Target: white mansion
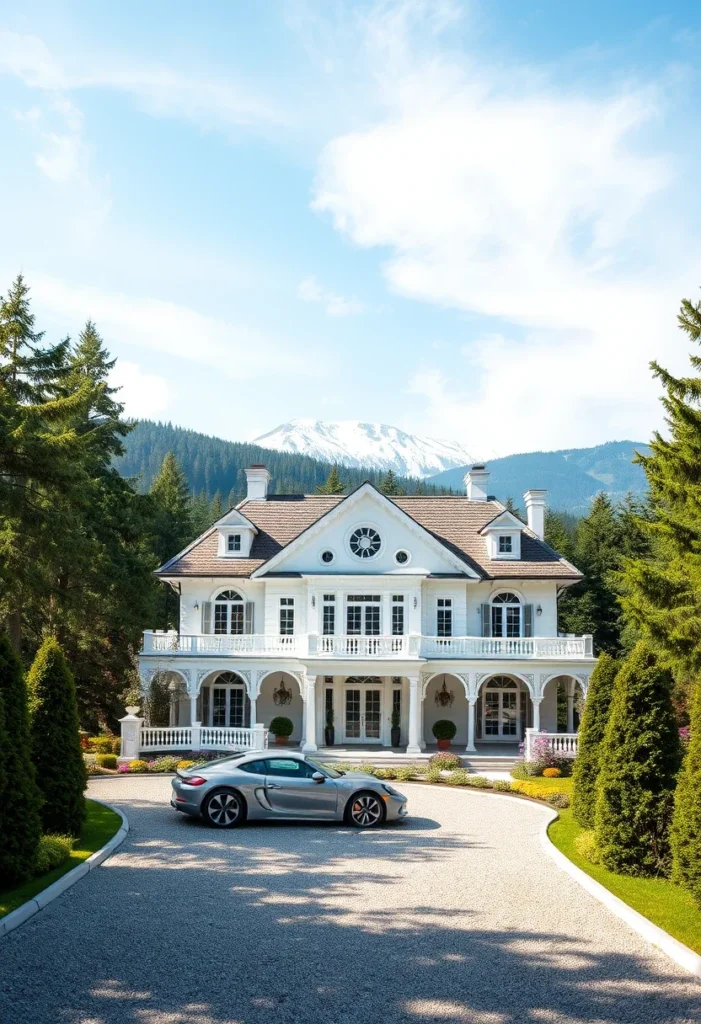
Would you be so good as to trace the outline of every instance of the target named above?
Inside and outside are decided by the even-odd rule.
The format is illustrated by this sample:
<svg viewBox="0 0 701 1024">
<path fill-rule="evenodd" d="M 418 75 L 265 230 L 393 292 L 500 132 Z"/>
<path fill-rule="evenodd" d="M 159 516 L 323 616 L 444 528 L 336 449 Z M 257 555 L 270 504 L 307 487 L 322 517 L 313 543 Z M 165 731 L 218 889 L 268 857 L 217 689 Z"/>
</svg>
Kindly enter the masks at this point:
<svg viewBox="0 0 701 1024">
<path fill-rule="evenodd" d="M 452 749 L 475 754 L 482 744 L 517 743 L 529 727 L 557 734 L 558 688 L 567 699 L 567 733 L 574 733 L 575 690 L 585 693 L 594 663 L 592 638 L 558 634 L 558 595 L 581 578 L 579 571 L 544 543 L 545 491 L 525 492 L 528 527 L 487 494 L 488 471 L 476 465 L 465 475 L 466 496 L 384 496 L 367 482 L 349 495 L 268 495 L 269 474 L 262 465 L 247 469 L 248 496 L 156 574 L 180 596 L 180 633 L 146 631 L 139 662 L 145 688 L 157 673 L 166 673 L 173 698 L 170 729 L 152 729 L 138 721 L 139 749 L 201 749 L 260 744 L 273 717 L 284 714 L 295 725 L 291 740 L 310 752 L 325 745 L 325 726 L 333 720 L 336 745 L 390 746 L 392 737 L 413 756 L 436 742 L 431 729 L 437 719 L 451 719 L 457 727 Z M 243 730 L 256 741 L 242 743 Z"/>
</svg>

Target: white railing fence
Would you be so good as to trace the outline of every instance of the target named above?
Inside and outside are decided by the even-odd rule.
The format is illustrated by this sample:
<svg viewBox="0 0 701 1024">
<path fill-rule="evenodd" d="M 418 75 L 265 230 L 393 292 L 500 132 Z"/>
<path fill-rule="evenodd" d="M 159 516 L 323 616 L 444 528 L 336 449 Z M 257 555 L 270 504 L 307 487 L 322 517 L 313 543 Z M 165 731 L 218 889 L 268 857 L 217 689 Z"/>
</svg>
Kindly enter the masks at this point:
<svg viewBox="0 0 701 1024">
<path fill-rule="evenodd" d="M 175 632 L 144 631 L 143 654 L 159 653 L 166 654 L 207 655 L 227 654 L 258 655 L 285 655 L 296 656 L 306 651 L 306 637 L 302 635 L 266 635 L 252 634 L 230 635 L 206 634 L 179 634 Z"/>
<path fill-rule="evenodd" d="M 322 635 L 310 634 L 308 638 L 309 642 L 309 655 L 340 657 L 399 657 L 414 656 L 418 655 L 420 637 L 404 635 L 396 636 L 340 635 Z"/>
<path fill-rule="evenodd" d="M 527 761 L 535 760 L 538 754 L 550 752 L 560 757 L 575 757 L 578 750 L 578 733 L 548 733 L 528 728 L 526 732 L 524 747 L 524 756 Z"/>
<path fill-rule="evenodd" d="M 140 758 L 142 754 L 172 751 L 184 752 L 206 750 L 229 752 L 264 749 L 268 744 L 268 735 L 264 725 L 260 724 L 249 728 L 231 728 L 203 726 L 199 723 L 189 726 L 155 727 L 145 725 L 142 718 L 129 714 L 121 720 L 121 751 L 119 759 L 121 763 Z"/>
</svg>

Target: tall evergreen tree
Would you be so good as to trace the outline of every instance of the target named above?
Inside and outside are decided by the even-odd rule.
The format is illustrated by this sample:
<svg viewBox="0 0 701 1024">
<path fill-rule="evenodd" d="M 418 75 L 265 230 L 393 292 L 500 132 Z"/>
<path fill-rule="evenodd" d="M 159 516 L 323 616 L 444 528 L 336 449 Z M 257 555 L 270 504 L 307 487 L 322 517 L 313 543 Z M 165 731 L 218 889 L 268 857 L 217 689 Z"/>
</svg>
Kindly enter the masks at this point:
<svg viewBox="0 0 701 1024">
<path fill-rule="evenodd" d="M 688 377 L 674 376 L 656 362 L 651 363 L 651 369 L 664 388 L 663 404 L 667 428 L 667 437 L 656 431 L 650 444 L 651 454 L 638 456 L 648 480 L 654 517 L 650 522 L 640 521 L 641 530 L 650 536 L 653 551 L 646 557 L 635 556 L 625 563 L 623 578 L 623 604 L 628 617 L 665 652 L 675 668 L 698 675 L 701 665 L 701 474 L 701 357 L 693 353 L 690 358 L 692 372 Z M 701 304 L 683 300 L 678 318 L 679 326 L 693 342 L 701 342 Z"/>
<path fill-rule="evenodd" d="M 346 486 L 341 480 L 339 475 L 337 466 L 333 465 L 325 482 L 316 488 L 317 492 L 321 494 L 328 494 L 332 495 L 343 494 Z"/>
<path fill-rule="evenodd" d="M 572 807 L 574 817 L 580 825 L 588 829 L 594 828 L 596 797 L 596 785 L 601 765 L 601 750 L 609 716 L 618 664 L 611 656 L 604 652 L 599 655 L 595 669 L 591 676 L 578 737 L 578 749 L 574 767 Z"/>
<path fill-rule="evenodd" d="M 40 806 L 41 798 L 36 782 L 34 765 L 31 760 L 27 694 L 20 663 L 5 632 L 0 630 L 0 696 L 3 705 L 5 737 L 0 756 L 5 777 L 0 816 L 0 877 L 4 885 L 12 885 L 31 877 L 35 871 L 37 850 L 41 832 Z"/>
<path fill-rule="evenodd" d="M 80 836 L 85 817 L 84 791 L 87 781 L 80 740 L 75 684 L 61 647 L 55 639 L 47 638 L 36 655 L 28 676 L 32 760 L 37 771 L 37 781 L 43 797 L 41 813 L 44 832 Z"/>
<path fill-rule="evenodd" d="M 392 470 L 388 470 L 384 478 L 380 481 L 379 490 L 384 494 L 388 496 L 400 496 L 406 494 L 406 490 L 398 484 L 395 475 Z"/>
<path fill-rule="evenodd" d="M 210 522 L 213 523 L 218 521 L 224 514 L 224 508 L 221 493 L 217 491 L 212 500 L 210 508 Z"/>
<path fill-rule="evenodd" d="M 691 727 L 689 745 L 676 788 L 674 813 L 671 832 L 671 842 L 673 862 L 672 876 L 675 881 L 689 891 L 697 904 L 701 908 L 701 686 L 696 685 L 691 706 Z"/>
<path fill-rule="evenodd" d="M 669 832 L 672 816 L 675 782 L 681 759 L 680 743 L 671 700 L 672 681 L 670 672 L 662 667 L 652 647 L 640 640 L 617 674 L 609 719 L 600 755 L 595 822 L 596 839 L 604 866 L 621 874 L 651 876 L 668 873 L 670 865 Z"/>
<path fill-rule="evenodd" d="M 187 545 L 191 538 L 191 511 L 190 494 L 186 479 L 173 453 L 169 451 L 164 458 L 159 474 L 155 479 L 149 492 L 157 512 L 157 531 L 155 539 L 155 550 L 161 565 Z"/>
</svg>

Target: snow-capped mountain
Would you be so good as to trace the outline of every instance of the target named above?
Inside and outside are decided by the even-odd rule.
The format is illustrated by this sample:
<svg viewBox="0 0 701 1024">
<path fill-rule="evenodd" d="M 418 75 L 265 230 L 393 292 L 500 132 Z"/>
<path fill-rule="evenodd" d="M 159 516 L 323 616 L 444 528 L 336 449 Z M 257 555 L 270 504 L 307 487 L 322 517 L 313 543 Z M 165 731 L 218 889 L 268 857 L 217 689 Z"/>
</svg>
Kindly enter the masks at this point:
<svg viewBox="0 0 701 1024">
<path fill-rule="evenodd" d="M 321 460 L 347 466 L 391 470 L 400 475 L 423 478 L 451 468 L 475 461 L 472 454 L 460 443 L 414 436 L 390 425 L 355 421 L 324 421 L 309 419 L 294 419 L 255 439 L 252 443 L 275 450 L 302 454 Z"/>
</svg>

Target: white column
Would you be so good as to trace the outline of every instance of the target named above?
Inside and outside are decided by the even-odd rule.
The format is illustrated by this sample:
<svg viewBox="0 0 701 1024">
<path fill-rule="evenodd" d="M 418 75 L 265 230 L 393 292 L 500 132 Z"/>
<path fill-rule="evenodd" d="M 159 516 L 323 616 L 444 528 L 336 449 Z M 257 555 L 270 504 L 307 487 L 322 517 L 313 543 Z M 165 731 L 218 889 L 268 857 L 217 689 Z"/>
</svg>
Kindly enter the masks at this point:
<svg viewBox="0 0 701 1024">
<path fill-rule="evenodd" d="M 468 725 L 467 729 L 468 735 L 466 750 L 466 753 L 476 753 L 475 740 L 475 705 L 477 700 L 477 696 L 468 698 Z"/>
<path fill-rule="evenodd" d="M 421 695 L 421 687 L 419 690 L 420 716 L 419 714 L 420 721 L 419 740 L 419 744 L 421 751 L 426 751 L 425 730 L 425 697 Z"/>
<path fill-rule="evenodd" d="M 575 685 L 573 680 L 568 680 L 566 685 L 567 687 L 567 733 L 574 733 L 574 687 Z"/>
<path fill-rule="evenodd" d="M 537 732 L 540 731 L 540 706 L 542 697 L 534 698 L 532 696 L 533 714 L 533 731 Z"/>
<path fill-rule="evenodd" d="M 197 694 L 190 694 L 190 726 L 194 725 L 197 720 Z"/>
<path fill-rule="evenodd" d="M 419 682 L 419 676 L 408 676 L 409 688 L 409 741 L 407 747 L 407 753 L 412 755 L 421 753 L 420 740 L 421 703 L 420 699 Z"/>
<path fill-rule="evenodd" d="M 391 635 L 391 610 L 392 606 L 391 601 L 391 594 L 389 591 L 382 594 L 381 601 L 381 614 L 382 618 L 381 627 L 381 634 L 386 636 Z"/>
<path fill-rule="evenodd" d="M 257 698 L 250 698 L 250 728 L 254 729 L 257 723 L 256 712 Z"/>
<path fill-rule="evenodd" d="M 305 706 L 306 714 L 304 735 L 305 737 L 302 748 L 303 752 L 315 752 L 318 748 L 316 742 L 316 676 L 309 674 L 306 678 L 306 697 Z"/>
<path fill-rule="evenodd" d="M 140 751 L 140 734 L 144 719 L 132 713 L 127 715 L 120 720 L 120 732 L 121 738 L 120 755 L 117 761 L 121 764 L 128 763 L 129 761 L 138 759 Z"/>
</svg>

